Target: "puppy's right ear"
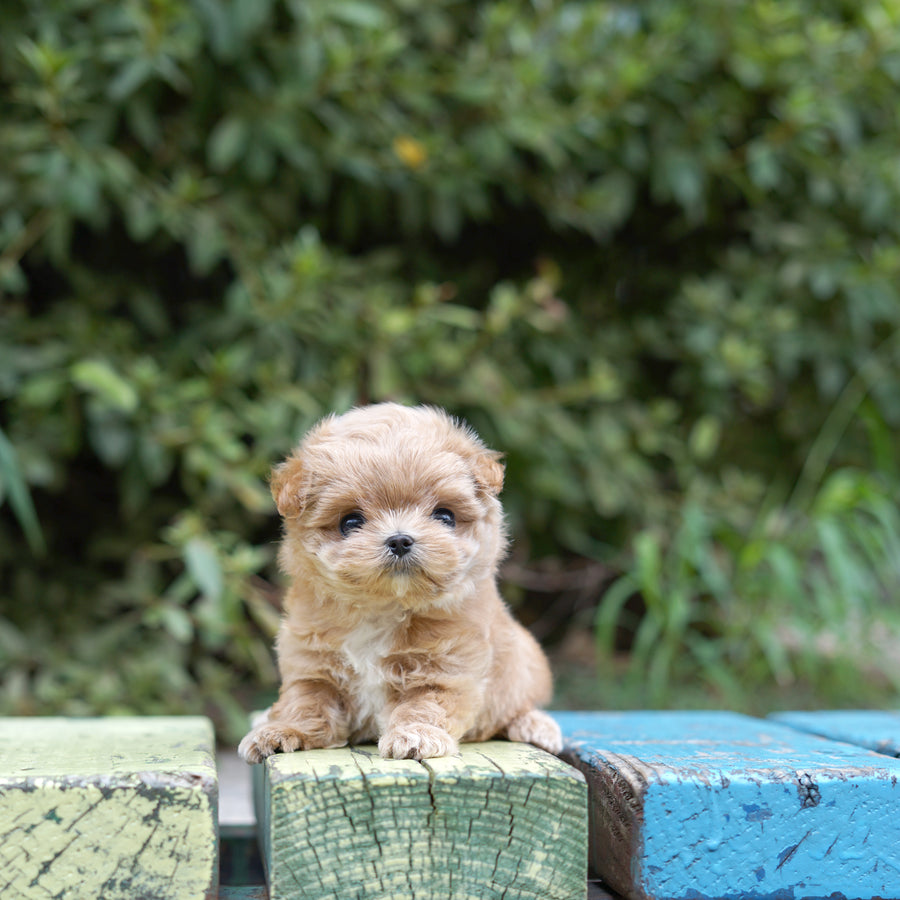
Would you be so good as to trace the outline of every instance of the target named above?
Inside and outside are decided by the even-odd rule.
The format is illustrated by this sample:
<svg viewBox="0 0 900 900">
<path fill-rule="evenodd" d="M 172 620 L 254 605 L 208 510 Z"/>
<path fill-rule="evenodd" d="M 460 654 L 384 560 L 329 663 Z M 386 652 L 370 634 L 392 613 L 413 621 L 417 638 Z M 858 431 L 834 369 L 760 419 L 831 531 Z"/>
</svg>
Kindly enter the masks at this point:
<svg viewBox="0 0 900 900">
<path fill-rule="evenodd" d="M 291 456 L 273 469 L 270 479 L 270 489 L 278 510 L 284 518 L 295 517 L 301 512 L 306 502 L 306 488 L 304 484 L 304 474 L 303 467 L 299 458 L 295 456 Z"/>
<path fill-rule="evenodd" d="M 485 450 L 478 454 L 472 463 L 473 472 L 478 489 L 494 497 L 500 494 L 503 484 L 505 467 L 501 460 L 501 454 L 495 451 Z"/>
</svg>

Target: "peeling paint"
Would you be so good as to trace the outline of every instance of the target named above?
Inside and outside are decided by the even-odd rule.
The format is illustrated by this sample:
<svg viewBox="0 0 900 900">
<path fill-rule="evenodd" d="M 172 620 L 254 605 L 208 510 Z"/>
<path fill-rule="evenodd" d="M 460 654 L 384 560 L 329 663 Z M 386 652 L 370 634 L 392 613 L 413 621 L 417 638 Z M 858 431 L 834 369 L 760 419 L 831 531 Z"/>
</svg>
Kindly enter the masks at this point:
<svg viewBox="0 0 900 900">
<path fill-rule="evenodd" d="M 584 896 L 587 872 L 586 789 L 583 776 L 554 757 L 527 745 L 503 742 L 462 745 L 458 756 L 418 761 L 381 759 L 373 746 L 275 755 L 259 767 L 255 790 L 272 900 L 340 900 L 357 895 L 360 885 L 367 884 L 372 896 L 419 898 L 503 897 L 507 900 L 566 900 Z"/>
<path fill-rule="evenodd" d="M 773 814 L 771 810 L 756 804 L 744 804 L 742 808 L 744 809 L 746 821 L 751 822 L 763 822 L 767 819 L 772 818 Z"/>
<path fill-rule="evenodd" d="M 802 773 L 798 778 L 798 794 L 800 799 L 801 807 L 805 809 L 817 806 L 821 801 L 821 795 L 818 786 L 813 780 L 809 773 Z"/>
<path fill-rule="evenodd" d="M 108 900 L 143 897 L 204 900 L 214 895 L 217 879 L 216 782 L 212 728 L 205 719 L 185 718 L 0 720 L 0 897 L 27 899 L 99 897 Z M 202 752 L 186 750 L 186 738 L 195 743 L 200 735 L 205 741 Z"/>
<path fill-rule="evenodd" d="M 568 743 L 568 753 L 585 773 L 592 791 L 592 806 L 604 803 L 605 784 L 631 783 L 634 790 L 598 819 L 592 814 L 591 858 L 594 866 L 616 890 L 634 898 L 736 898 L 758 900 L 788 897 L 900 897 L 900 818 L 895 814 L 900 800 L 896 783 L 900 762 L 847 744 L 827 741 L 776 724 L 727 713 L 556 713 Z M 641 771 L 642 784 L 621 780 L 620 765 L 624 758 L 630 771 Z M 639 861 L 627 869 L 623 864 L 630 851 Z"/>
</svg>

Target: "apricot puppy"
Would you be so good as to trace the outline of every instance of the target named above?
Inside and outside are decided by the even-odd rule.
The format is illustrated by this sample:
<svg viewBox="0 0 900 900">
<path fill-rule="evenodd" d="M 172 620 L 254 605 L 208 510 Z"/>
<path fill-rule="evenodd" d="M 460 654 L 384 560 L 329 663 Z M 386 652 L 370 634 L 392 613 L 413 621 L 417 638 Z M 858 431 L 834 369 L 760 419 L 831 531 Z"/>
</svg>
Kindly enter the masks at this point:
<svg viewBox="0 0 900 900">
<path fill-rule="evenodd" d="M 506 541 L 499 499 L 504 467 L 478 437 L 438 409 L 385 403 L 326 418 L 313 428 L 290 457 L 274 469 L 270 487 L 285 524 L 279 562 L 291 579 L 276 645 L 282 681 L 279 699 L 240 744 L 240 756 L 253 764 L 278 751 L 331 747 L 376 740 L 383 757 L 421 759 L 455 754 L 459 741 L 479 741 L 501 736 L 560 752 L 562 739 L 556 722 L 536 707 L 550 700 L 552 675 L 537 641 L 511 617 L 496 588 L 496 572 Z"/>
</svg>

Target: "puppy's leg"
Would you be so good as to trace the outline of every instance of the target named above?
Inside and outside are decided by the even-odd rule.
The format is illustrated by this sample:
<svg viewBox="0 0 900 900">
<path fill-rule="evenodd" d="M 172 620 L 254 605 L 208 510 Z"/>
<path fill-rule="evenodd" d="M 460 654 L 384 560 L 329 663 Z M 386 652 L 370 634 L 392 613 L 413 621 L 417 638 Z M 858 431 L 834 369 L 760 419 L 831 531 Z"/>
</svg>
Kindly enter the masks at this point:
<svg viewBox="0 0 900 900">
<path fill-rule="evenodd" d="M 263 721 L 254 724 L 253 730 L 239 743 L 238 754 L 249 763 L 257 763 L 277 752 L 291 752 L 295 750 L 342 746 L 347 742 L 349 732 L 345 706 L 337 689 L 327 682 L 314 680 L 298 680 L 282 687 L 280 698 L 268 711 Z"/>
<path fill-rule="evenodd" d="M 466 731 L 467 723 L 463 722 L 459 714 L 464 704 L 463 698 L 450 692 L 431 689 L 406 695 L 391 710 L 387 726 L 378 744 L 381 757 L 398 759 L 409 758 L 418 760 L 453 755 L 458 752 L 458 740 Z"/>
<path fill-rule="evenodd" d="M 560 754 L 563 745 L 561 731 L 556 721 L 543 711 L 533 709 L 516 717 L 504 729 L 506 737 L 512 741 L 529 743 L 554 754 Z"/>
</svg>

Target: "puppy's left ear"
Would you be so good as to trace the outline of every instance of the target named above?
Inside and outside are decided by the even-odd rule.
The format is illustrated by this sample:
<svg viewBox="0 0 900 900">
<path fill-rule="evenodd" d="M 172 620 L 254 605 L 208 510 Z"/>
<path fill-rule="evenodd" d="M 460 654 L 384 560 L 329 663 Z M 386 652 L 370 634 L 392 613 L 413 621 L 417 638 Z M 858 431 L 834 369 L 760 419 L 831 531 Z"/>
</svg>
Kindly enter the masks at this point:
<svg viewBox="0 0 900 900">
<path fill-rule="evenodd" d="M 476 484 L 480 491 L 495 497 L 500 494 L 503 484 L 505 467 L 501 460 L 501 454 L 494 451 L 485 450 L 480 452 L 473 458 L 471 465 Z"/>
<path fill-rule="evenodd" d="M 270 489 L 278 510 L 283 517 L 287 518 L 299 515 L 306 503 L 307 497 L 307 491 L 304 482 L 304 469 L 299 457 L 291 456 L 273 469 L 270 479 Z"/>
</svg>

